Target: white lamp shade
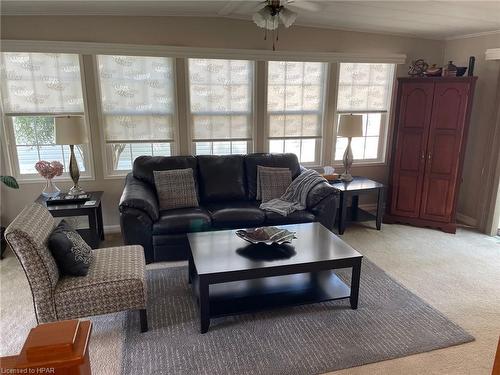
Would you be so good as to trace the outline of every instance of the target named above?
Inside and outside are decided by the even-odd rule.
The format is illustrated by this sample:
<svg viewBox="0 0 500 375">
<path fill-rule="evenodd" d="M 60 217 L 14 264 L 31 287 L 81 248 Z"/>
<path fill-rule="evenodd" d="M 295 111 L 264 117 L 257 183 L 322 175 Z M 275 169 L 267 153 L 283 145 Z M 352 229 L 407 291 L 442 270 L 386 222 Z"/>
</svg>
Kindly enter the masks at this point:
<svg viewBox="0 0 500 375">
<path fill-rule="evenodd" d="M 83 117 L 79 116 L 66 116 L 62 117 L 55 117 L 55 143 L 61 145 L 77 145 L 87 143 L 87 137 Z"/>
<path fill-rule="evenodd" d="M 278 16 L 272 16 L 270 11 L 267 6 L 266 6 L 253 15 L 252 19 L 257 26 L 263 28 L 270 30 L 274 30 L 278 27 L 279 23 Z"/>
<path fill-rule="evenodd" d="M 355 115 L 349 114 L 351 115 L 341 115 L 339 123 L 338 131 L 337 135 L 343 137 L 363 137 L 363 115 Z"/>
</svg>

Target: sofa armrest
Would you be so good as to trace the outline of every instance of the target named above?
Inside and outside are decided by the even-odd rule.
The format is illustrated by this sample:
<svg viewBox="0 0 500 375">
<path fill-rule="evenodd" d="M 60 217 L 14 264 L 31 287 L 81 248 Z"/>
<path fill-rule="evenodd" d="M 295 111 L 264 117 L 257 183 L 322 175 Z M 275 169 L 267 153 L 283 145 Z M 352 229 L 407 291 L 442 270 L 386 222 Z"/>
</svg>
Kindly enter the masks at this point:
<svg viewBox="0 0 500 375">
<path fill-rule="evenodd" d="M 152 237 L 152 229 L 153 223 L 151 220 L 150 216 L 143 211 L 132 208 L 125 208 L 120 211 L 120 222 L 122 237 L 125 245 L 139 245 L 143 246 L 146 263 L 150 263 L 154 261 L 154 253 Z"/>
<path fill-rule="evenodd" d="M 130 173 L 126 178 L 124 190 L 121 197 L 119 206 L 120 216 L 120 223 L 122 235 L 125 245 L 141 245 L 144 249 L 146 263 L 150 263 L 154 261 L 154 252 L 152 242 L 152 229 L 153 223 L 159 219 L 159 211 L 156 194 L 152 188 L 146 183 L 137 179 Z"/>
<path fill-rule="evenodd" d="M 314 208 L 321 201 L 329 196 L 338 194 L 337 190 L 333 187 L 326 181 L 324 181 L 314 186 L 309 192 L 306 200 L 307 208 L 310 209 Z"/>
<path fill-rule="evenodd" d="M 339 196 L 338 191 L 325 181 L 312 188 L 307 197 L 307 209 L 313 213 L 317 218 L 319 222 L 332 231 L 333 229 L 337 213 L 339 202 Z"/>
<path fill-rule="evenodd" d="M 126 177 L 124 189 L 119 204 L 119 209 L 121 213 L 128 209 L 132 209 L 145 212 L 150 218 L 154 222 L 159 219 L 159 211 L 158 202 L 155 191 L 146 183 L 136 178 L 130 173 Z"/>
</svg>

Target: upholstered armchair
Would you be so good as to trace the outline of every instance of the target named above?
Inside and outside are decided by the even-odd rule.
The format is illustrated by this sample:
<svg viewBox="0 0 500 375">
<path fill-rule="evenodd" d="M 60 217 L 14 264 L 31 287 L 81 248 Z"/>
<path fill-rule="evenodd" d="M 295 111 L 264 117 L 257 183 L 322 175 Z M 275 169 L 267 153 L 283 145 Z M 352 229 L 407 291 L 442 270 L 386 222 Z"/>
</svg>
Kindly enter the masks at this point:
<svg viewBox="0 0 500 375">
<path fill-rule="evenodd" d="M 33 204 L 22 211 L 6 230 L 5 237 L 21 264 L 28 279 L 32 294 L 37 322 L 42 323 L 60 320 L 72 319 L 110 313 L 126 310 L 139 310 L 141 331 L 148 331 L 146 307 L 145 262 L 143 248 L 139 246 L 127 246 L 98 249 L 94 250 L 94 259 L 86 276 L 60 276 L 55 260 L 47 246 L 48 237 L 56 226 L 55 220 L 43 205 Z"/>
</svg>

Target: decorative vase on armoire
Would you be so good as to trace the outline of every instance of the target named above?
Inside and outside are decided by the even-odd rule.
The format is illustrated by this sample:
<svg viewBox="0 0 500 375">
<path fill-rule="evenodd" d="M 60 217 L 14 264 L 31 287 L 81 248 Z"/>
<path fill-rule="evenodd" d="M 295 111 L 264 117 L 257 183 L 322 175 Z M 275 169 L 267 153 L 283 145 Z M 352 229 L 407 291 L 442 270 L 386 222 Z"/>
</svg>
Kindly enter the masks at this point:
<svg viewBox="0 0 500 375">
<path fill-rule="evenodd" d="M 388 223 L 403 223 L 425 227 L 438 228 L 449 233 L 456 233 L 456 207 L 460 184 L 462 179 L 462 170 L 475 85 L 477 77 L 428 77 L 424 78 L 398 78 L 397 98 L 392 152 L 390 184 L 388 193 L 387 210 L 384 221 Z"/>
</svg>

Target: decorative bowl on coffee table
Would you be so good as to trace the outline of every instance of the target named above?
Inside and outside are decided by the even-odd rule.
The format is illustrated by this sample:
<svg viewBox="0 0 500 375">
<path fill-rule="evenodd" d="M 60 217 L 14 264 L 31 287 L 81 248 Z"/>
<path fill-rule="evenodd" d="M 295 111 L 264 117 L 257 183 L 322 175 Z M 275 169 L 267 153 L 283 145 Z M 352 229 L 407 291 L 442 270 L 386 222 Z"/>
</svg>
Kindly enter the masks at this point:
<svg viewBox="0 0 500 375">
<path fill-rule="evenodd" d="M 264 244 L 268 245 L 277 244 L 290 243 L 295 237 L 296 239 L 295 233 L 282 228 L 274 227 L 260 227 L 262 228 L 247 229 L 237 230 L 236 233 L 237 236 L 253 244 Z"/>
</svg>

